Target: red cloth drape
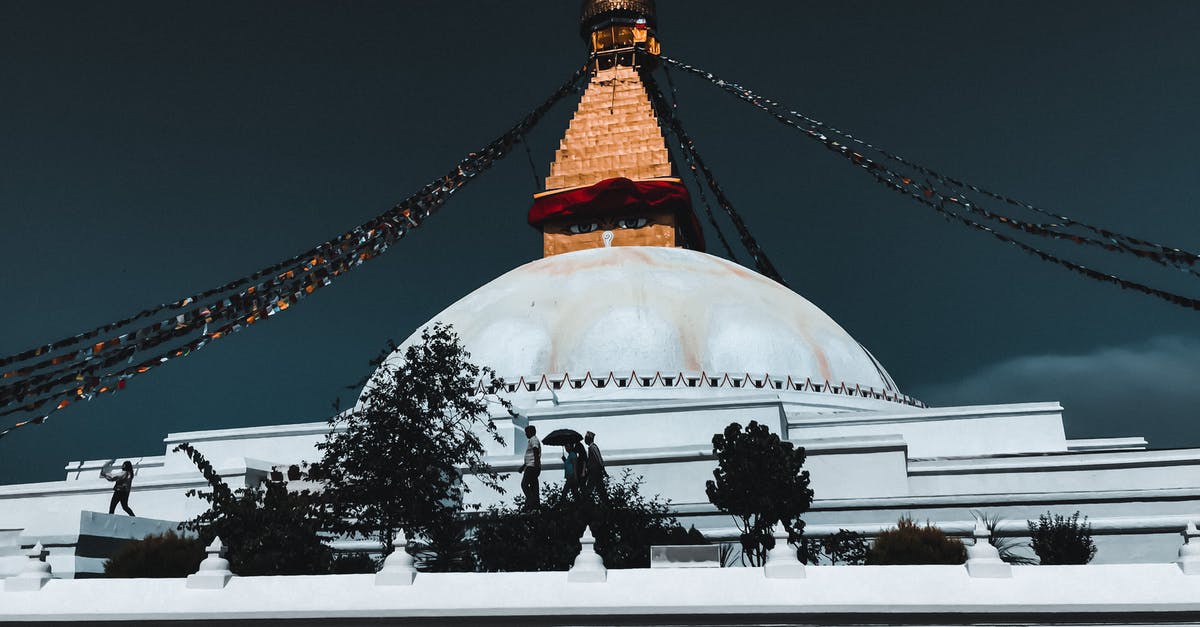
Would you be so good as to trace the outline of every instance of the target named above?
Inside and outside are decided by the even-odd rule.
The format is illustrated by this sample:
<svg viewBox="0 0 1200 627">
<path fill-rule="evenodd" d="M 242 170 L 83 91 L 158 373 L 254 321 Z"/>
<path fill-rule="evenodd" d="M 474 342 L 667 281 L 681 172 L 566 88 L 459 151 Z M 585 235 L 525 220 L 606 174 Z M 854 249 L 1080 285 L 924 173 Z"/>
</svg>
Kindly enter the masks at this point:
<svg viewBox="0 0 1200 627">
<path fill-rule="evenodd" d="M 539 228 L 548 221 L 556 219 L 582 217 L 635 217 L 640 214 L 663 211 L 673 214 L 688 243 L 697 250 L 704 250 L 703 233 L 691 206 L 690 197 L 685 186 L 678 182 L 663 180 L 635 181 L 625 178 L 611 178 L 588 187 L 570 190 L 537 198 L 528 212 L 528 224 Z"/>
</svg>

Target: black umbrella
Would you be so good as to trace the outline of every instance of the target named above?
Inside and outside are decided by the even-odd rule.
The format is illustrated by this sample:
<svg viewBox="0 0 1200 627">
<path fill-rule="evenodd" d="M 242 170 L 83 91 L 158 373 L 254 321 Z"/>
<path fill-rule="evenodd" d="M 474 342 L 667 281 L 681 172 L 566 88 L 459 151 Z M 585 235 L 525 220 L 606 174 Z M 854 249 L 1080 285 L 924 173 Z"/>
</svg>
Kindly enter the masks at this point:
<svg viewBox="0 0 1200 627">
<path fill-rule="evenodd" d="M 555 446 L 563 446 L 582 441 L 583 437 L 576 431 L 569 429 L 558 429 L 545 436 L 542 440 L 543 444 Z"/>
</svg>

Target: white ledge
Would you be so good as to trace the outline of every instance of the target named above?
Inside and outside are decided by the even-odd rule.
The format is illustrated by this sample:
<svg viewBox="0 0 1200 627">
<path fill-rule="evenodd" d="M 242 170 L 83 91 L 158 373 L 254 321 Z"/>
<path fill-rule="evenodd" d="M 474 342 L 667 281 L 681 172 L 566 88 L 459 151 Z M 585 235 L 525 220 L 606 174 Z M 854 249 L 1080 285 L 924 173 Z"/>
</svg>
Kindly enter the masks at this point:
<svg viewBox="0 0 1200 627">
<path fill-rule="evenodd" d="M 1051 415 L 1062 414 L 1063 408 L 1059 402 L 1038 402 L 994 405 L 963 406 L 901 410 L 897 411 L 865 411 L 849 413 L 811 415 L 803 413 L 789 414 L 788 419 L 788 427 L 805 427 L 863 425 L 891 423 L 926 422 L 953 420 L 967 420 L 1014 416 Z"/>
<path fill-rule="evenodd" d="M 1152 467 L 1190 465 L 1200 465 L 1200 449 L 1172 449 L 1168 450 L 1129 450 L 1117 452 L 1104 451 L 1055 453 L 971 458 L 943 459 L 910 459 L 909 476 L 1050 471 L 1067 471 L 1109 469 L 1129 467 Z"/>
<path fill-rule="evenodd" d="M 381 589 L 373 584 L 374 575 L 234 577 L 223 590 L 187 590 L 182 579 L 128 580 L 101 579 L 53 580 L 37 593 L 0 593 L 0 621 L 193 621 L 375 619 L 503 619 L 528 624 L 563 624 L 573 620 L 627 622 L 642 616 L 645 623 L 665 622 L 669 616 L 705 617 L 727 623 L 760 621 L 765 616 L 812 623 L 829 614 L 862 622 L 873 616 L 889 616 L 881 622 L 894 623 L 936 615 L 992 615 L 984 620 L 1053 621 L 1069 617 L 1125 625 L 1136 620 L 1159 622 L 1200 610 L 1200 579 L 1183 574 L 1175 564 L 1014 567 L 1012 579 L 973 580 L 963 566 L 809 566 L 804 579 L 765 579 L 761 568 L 714 568 L 609 570 L 606 583 L 584 586 L 569 584 L 565 572 L 517 573 L 421 573 L 409 587 Z"/>
</svg>

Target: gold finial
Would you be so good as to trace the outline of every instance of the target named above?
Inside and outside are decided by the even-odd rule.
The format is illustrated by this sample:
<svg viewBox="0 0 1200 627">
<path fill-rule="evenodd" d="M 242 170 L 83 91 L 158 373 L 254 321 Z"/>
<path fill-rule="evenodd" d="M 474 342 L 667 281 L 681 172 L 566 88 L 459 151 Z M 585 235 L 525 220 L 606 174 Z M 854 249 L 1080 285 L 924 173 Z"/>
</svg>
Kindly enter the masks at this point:
<svg viewBox="0 0 1200 627">
<path fill-rule="evenodd" d="M 659 45 L 655 33 L 657 18 L 654 0 L 584 0 L 581 11 L 580 26 L 581 35 L 589 45 L 591 52 L 596 53 L 639 46 L 654 55 L 659 55 Z"/>
<path fill-rule="evenodd" d="M 621 18 L 635 20 L 644 18 L 651 28 L 656 28 L 656 10 L 654 0 L 584 0 L 581 12 L 581 28 L 585 34 L 600 24 L 595 22 L 602 22 L 606 19 Z"/>
</svg>

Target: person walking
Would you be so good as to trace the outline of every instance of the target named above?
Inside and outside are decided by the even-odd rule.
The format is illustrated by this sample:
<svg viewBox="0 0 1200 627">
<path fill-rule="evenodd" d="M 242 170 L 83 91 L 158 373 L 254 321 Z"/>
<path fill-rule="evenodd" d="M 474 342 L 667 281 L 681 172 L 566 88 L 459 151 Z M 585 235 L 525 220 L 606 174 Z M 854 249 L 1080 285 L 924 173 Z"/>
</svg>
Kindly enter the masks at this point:
<svg viewBox="0 0 1200 627">
<path fill-rule="evenodd" d="M 521 487 L 525 497 L 525 505 L 527 509 L 534 509 L 540 505 L 540 495 L 539 478 L 541 467 L 541 460 L 542 446 L 540 441 L 536 436 L 536 428 L 532 425 L 525 427 L 525 434 L 528 439 L 524 458 L 524 462 L 519 471 L 522 475 Z"/>
<path fill-rule="evenodd" d="M 586 488 L 593 489 L 602 488 L 603 481 L 607 474 L 604 461 L 600 450 L 598 446 L 595 442 L 595 434 L 587 430 L 584 440 L 587 446 L 586 451 L 586 468 L 585 472 L 586 482 Z"/>
<path fill-rule="evenodd" d="M 128 516 L 136 516 L 128 504 L 134 473 L 132 463 L 127 460 L 122 465 L 121 470 L 107 473 L 102 469 L 101 476 L 115 484 L 109 508 L 109 515 L 114 514 L 116 507 L 119 503 Z"/>
<path fill-rule="evenodd" d="M 580 493 L 581 479 L 583 475 L 585 462 L 582 444 L 577 441 L 564 446 L 565 453 L 562 459 L 564 463 L 564 486 L 563 491 L 565 497 L 568 492 L 577 497 Z"/>
</svg>

